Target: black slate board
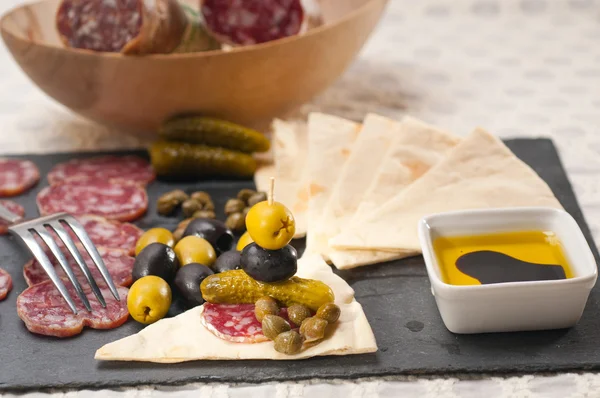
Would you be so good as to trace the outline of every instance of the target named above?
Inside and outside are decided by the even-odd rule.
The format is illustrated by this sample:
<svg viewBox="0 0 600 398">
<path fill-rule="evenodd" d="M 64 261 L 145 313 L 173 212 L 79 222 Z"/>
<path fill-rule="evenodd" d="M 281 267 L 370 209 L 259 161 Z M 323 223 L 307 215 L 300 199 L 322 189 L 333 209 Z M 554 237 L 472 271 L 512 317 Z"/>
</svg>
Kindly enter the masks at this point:
<svg viewBox="0 0 600 398">
<path fill-rule="evenodd" d="M 50 388 L 101 388 L 150 384 L 179 384 L 193 382 L 243 382 L 250 383 L 317 378 L 351 378 L 419 374 L 533 372 L 600 369 L 600 290 L 598 286 L 593 290 L 581 322 L 573 329 L 537 332 L 476 335 L 454 335 L 444 327 L 433 299 L 422 258 L 418 257 L 339 273 L 355 289 L 357 299 L 363 306 L 377 338 L 379 353 L 341 357 L 323 357 L 300 361 L 208 361 L 169 365 L 142 363 L 96 362 L 93 358 L 95 350 L 104 344 L 137 332 L 142 327 L 131 320 L 122 327 L 109 331 L 86 330 L 79 337 L 63 340 L 33 335 L 26 330 L 16 313 L 15 303 L 17 295 L 26 287 L 20 269 L 28 256 L 18 251 L 13 238 L 3 237 L 0 241 L 0 265 L 10 272 L 14 280 L 14 288 L 7 299 L 0 303 L 0 391 L 12 390 L 21 391 Z M 569 213 L 573 215 L 583 230 L 597 260 L 598 254 L 588 229 L 552 142 L 544 139 L 519 139 L 506 142 L 516 155 L 532 166 L 549 185 Z M 200 189 L 209 191 L 215 199 L 217 208 L 222 209 L 225 200 L 242 188 L 252 186 L 250 182 L 210 181 L 191 185 L 154 183 L 149 188 L 149 197 L 155 199 L 160 194 L 177 186 L 187 190 Z M 26 157 L 36 162 L 43 174 L 53 165 L 70 158 L 90 156 L 85 154 L 56 154 Z M 137 223 L 144 228 L 159 225 L 173 228 L 178 220 L 158 217 L 152 204 L 147 216 Z M 35 193 L 47 183 L 43 182 L 35 190 L 15 199 L 25 206 L 29 215 L 36 214 Z"/>
</svg>

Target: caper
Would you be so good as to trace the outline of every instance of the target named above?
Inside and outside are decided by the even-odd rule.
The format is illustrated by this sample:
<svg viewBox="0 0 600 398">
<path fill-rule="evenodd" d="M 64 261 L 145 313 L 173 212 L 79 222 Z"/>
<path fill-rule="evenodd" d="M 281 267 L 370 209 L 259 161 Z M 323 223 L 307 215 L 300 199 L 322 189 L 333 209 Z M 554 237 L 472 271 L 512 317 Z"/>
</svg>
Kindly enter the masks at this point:
<svg viewBox="0 0 600 398">
<path fill-rule="evenodd" d="M 224 209 L 225 214 L 228 216 L 234 213 L 240 213 L 246 206 L 244 202 L 238 199 L 229 199 L 226 203 Z"/>
<path fill-rule="evenodd" d="M 306 342 L 311 342 L 323 339 L 325 335 L 326 328 L 328 324 L 326 320 L 316 317 L 311 317 L 304 320 L 301 325 L 299 331 L 302 336 Z"/>
<path fill-rule="evenodd" d="M 246 217 L 246 216 L 250 210 L 252 208 L 250 207 L 245 207 L 242 212 L 243 216 Z"/>
<path fill-rule="evenodd" d="M 318 310 L 316 314 L 317 317 L 327 321 L 329 324 L 334 323 L 339 319 L 341 312 L 340 308 L 336 305 L 332 303 L 328 303 L 322 305 Z"/>
<path fill-rule="evenodd" d="M 256 319 L 261 323 L 266 315 L 278 315 L 280 310 L 276 300 L 268 296 L 265 296 L 256 301 L 255 306 L 255 313 Z"/>
<path fill-rule="evenodd" d="M 188 225 L 193 219 L 194 218 L 187 218 L 179 223 L 175 230 L 173 231 L 173 235 L 175 242 L 178 242 L 182 237 L 184 232 Z"/>
<path fill-rule="evenodd" d="M 291 327 L 287 321 L 280 317 L 275 315 L 266 315 L 262 321 L 262 331 L 264 336 L 271 340 L 273 340 L 280 334 L 291 330 Z"/>
<path fill-rule="evenodd" d="M 213 202 L 211 196 L 206 192 L 202 191 L 198 191 L 193 193 L 192 193 L 190 197 L 195 200 L 204 205 L 209 202 Z"/>
<path fill-rule="evenodd" d="M 298 304 L 294 304 L 289 306 L 287 310 L 288 313 L 288 317 L 293 324 L 297 325 L 301 325 L 304 320 L 312 316 L 310 309 L 303 305 Z"/>
<path fill-rule="evenodd" d="M 235 232 L 242 232 L 244 231 L 246 227 L 245 220 L 245 216 L 241 213 L 237 212 L 229 215 L 225 223 L 228 228 Z"/>
<path fill-rule="evenodd" d="M 251 189 L 243 189 L 239 191 L 237 195 L 237 198 L 247 204 L 249 198 L 253 195 L 257 193 L 257 192 Z"/>
<path fill-rule="evenodd" d="M 199 210 L 195 212 L 192 217 L 195 218 L 205 218 L 214 219 L 216 218 L 216 214 L 211 210 Z"/>
<path fill-rule="evenodd" d="M 182 203 L 182 209 L 183 213 L 186 217 L 190 217 L 196 212 L 203 209 L 201 203 L 196 200 L 192 199 L 188 199 Z"/>
<path fill-rule="evenodd" d="M 267 194 L 264 192 L 258 192 L 250 197 L 247 202 L 248 206 L 251 207 L 260 202 L 267 200 Z"/>
<path fill-rule="evenodd" d="M 180 190 L 175 190 L 166 193 L 160 196 L 157 202 L 157 210 L 159 214 L 167 216 L 173 213 L 179 205 L 183 202 L 188 199 L 188 195 L 184 191 Z"/>
<path fill-rule="evenodd" d="M 213 211 L 215 210 L 215 206 L 212 200 L 207 202 L 203 205 L 203 209 L 206 210 Z"/>
<path fill-rule="evenodd" d="M 279 352 L 290 355 L 298 353 L 302 349 L 303 340 L 299 333 L 295 331 L 291 330 L 280 334 L 275 338 L 274 343 L 274 349 Z"/>
</svg>

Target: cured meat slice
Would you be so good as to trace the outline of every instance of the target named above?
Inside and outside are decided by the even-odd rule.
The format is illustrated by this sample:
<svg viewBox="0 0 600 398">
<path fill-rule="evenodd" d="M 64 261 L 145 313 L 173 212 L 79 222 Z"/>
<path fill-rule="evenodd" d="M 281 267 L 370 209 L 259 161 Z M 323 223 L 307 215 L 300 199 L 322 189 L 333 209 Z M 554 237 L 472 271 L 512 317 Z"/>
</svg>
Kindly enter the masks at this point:
<svg viewBox="0 0 600 398">
<path fill-rule="evenodd" d="M 97 247 L 98 251 L 102 258 L 115 284 L 115 285 L 128 286 L 132 284 L 132 272 L 135 259 L 122 250 L 112 249 L 101 247 Z M 23 275 L 29 287 L 49 279 L 42 267 L 36 260 L 31 260 L 23 267 Z M 93 263 L 86 250 L 78 245 L 79 250 L 87 264 L 93 277 L 99 286 L 106 286 L 101 274 Z M 82 286 L 89 285 L 80 268 L 67 250 L 63 248 L 63 252 L 69 263 L 71 269 Z M 46 248 L 47 254 L 59 276 L 66 277 L 64 272 L 51 252 Z"/>
<path fill-rule="evenodd" d="M 262 334 L 262 324 L 256 319 L 254 304 L 219 304 L 205 303 L 202 315 L 202 324 L 216 336 L 227 341 L 243 343 L 257 343 L 269 340 Z M 287 308 L 282 308 L 280 314 L 280 316 L 289 321 L 287 314 Z M 292 328 L 297 327 L 291 324 Z"/>
<path fill-rule="evenodd" d="M 184 35 L 188 22 L 186 15 L 177 0 L 63 0 L 59 7 L 56 18 L 57 29 L 64 44 L 70 47 L 105 52 L 120 52 L 128 54 L 170 53 L 178 47 Z"/>
<path fill-rule="evenodd" d="M 9 293 L 12 288 L 12 279 L 10 275 L 4 269 L 0 268 L 0 301 L 6 298 L 7 294 Z"/>
<path fill-rule="evenodd" d="M 8 200 L 0 200 L 0 204 L 13 213 L 19 215 L 22 219 L 25 214 L 24 208 L 20 205 L 12 201 Z M 8 232 L 8 227 L 11 225 L 4 220 L 0 220 L 0 235 L 7 234 Z"/>
<path fill-rule="evenodd" d="M 88 235 L 92 241 L 96 246 L 115 249 L 119 249 L 124 251 L 129 255 L 133 255 L 136 243 L 143 233 L 141 229 L 132 224 L 108 220 L 102 217 L 91 215 L 82 215 L 77 217 L 78 221 L 82 224 Z M 73 239 L 77 240 L 72 232 Z"/>
<path fill-rule="evenodd" d="M 213 34 L 221 41 L 235 45 L 248 45 L 266 42 L 299 34 L 303 28 L 305 13 L 300 0 L 201 0 L 201 11 L 208 29 Z"/>
<path fill-rule="evenodd" d="M 39 181 L 40 177 L 39 171 L 36 165 L 31 161 L 15 159 L 0 158 L 0 197 L 9 197 L 21 194 L 31 188 Z"/>
<path fill-rule="evenodd" d="M 73 180 L 50 186 L 43 189 L 38 193 L 37 204 L 41 215 L 48 215 L 60 212 L 65 212 L 75 215 L 90 214 L 104 217 L 111 220 L 126 221 L 134 220 L 142 216 L 147 209 L 148 201 L 145 189 L 139 185 L 129 182 L 111 182 L 96 179 L 88 180 Z"/>
<path fill-rule="evenodd" d="M 155 174 L 150 164 L 145 160 L 136 156 L 102 156 L 83 159 L 74 159 L 67 162 L 56 165 L 48 174 L 48 180 L 51 185 L 60 183 L 66 180 L 84 180 L 97 179 L 105 181 L 129 181 L 145 185 L 149 183 L 155 179 Z"/>
<path fill-rule="evenodd" d="M 116 301 L 107 288 L 101 288 L 102 293 L 106 300 L 106 308 L 102 307 L 89 288 L 83 287 L 92 308 L 92 312 L 88 312 L 78 298 L 74 289 L 66 279 L 65 285 L 76 304 L 78 314 L 73 314 L 63 298 L 51 281 L 42 282 L 23 291 L 17 298 L 17 313 L 29 331 L 33 333 L 64 338 L 79 334 L 85 326 L 96 329 L 112 329 L 124 324 L 128 320 L 127 299 L 128 289 L 124 287 L 116 287 L 121 301 Z"/>
</svg>

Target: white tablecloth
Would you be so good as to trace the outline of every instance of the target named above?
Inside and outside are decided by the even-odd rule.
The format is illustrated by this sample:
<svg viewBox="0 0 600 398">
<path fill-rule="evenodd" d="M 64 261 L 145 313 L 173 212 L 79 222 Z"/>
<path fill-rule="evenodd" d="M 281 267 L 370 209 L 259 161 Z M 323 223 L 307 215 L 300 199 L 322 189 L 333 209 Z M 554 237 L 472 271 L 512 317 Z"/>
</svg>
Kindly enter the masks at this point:
<svg viewBox="0 0 600 398">
<path fill-rule="evenodd" d="M 366 112 L 375 112 L 398 118 L 407 113 L 464 136 L 478 124 L 503 137 L 549 136 L 555 141 L 597 243 L 600 235 L 600 0 L 391 0 L 386 16 L 357 61 L 336 84 L 311 103 L 303 107 L 300 114 L 318 110 L 360 120 Z M 593 374 L 563 374 L 547 376 L 522 375 L 504 378 L 479 376 L 455 378 L 409 378 L 360 380 L 353 382 L 313 382 L 238 386 L 216 385 L 192 385 L 180 388 L 135 389 L 112 391 L 55 393 L 56 396 L 203 397 L 312 397 L 342 396 L 351 397 L 534 397 L 600 397 L 600 376 Z M 4 48 L 0 45 L 0 153 L 25 153 L 138 147 L 143 144 L 140 140 L 92 123 L 74 115 L 46 97 L 21 73 Z M 23 0 L 0 0 L 0 13 L 18 4 Z M 29 394 L 28 397 L 40 397 L 46 394 Z"/>
</svg>

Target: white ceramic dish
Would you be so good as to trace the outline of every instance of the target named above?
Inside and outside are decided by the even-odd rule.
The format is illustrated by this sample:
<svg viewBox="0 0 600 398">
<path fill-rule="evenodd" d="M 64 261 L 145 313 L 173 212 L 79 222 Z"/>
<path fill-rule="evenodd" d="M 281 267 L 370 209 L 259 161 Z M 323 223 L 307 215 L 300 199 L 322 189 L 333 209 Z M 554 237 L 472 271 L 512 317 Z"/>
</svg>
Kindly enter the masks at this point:
<svg viewBox="0 0 600 398">
<path fill-rule="evenodd" d="M 549 208 L 533 207 L 461 211 L 436 214 L 423 218 L 418 225 L 419 237 L 433 293 L 444 323 L 451 332 L 462 334 L 538 330 L 573 327 L 580 319 L 592 288 L 597 280 L 597 265 L 583 234 L 575 220 L 567 212 Z M 439 236 L 476 235 L 494 233 L 526 231 L 527 230 L 544 230 L 553 231 L 561 242 L 566 257 L 573 270 L 573 279 L 493 284 L 470 286 L 451 285 L 443 282 L 437 258 L 433 248 L 433 241 Z"/>
</svg>

